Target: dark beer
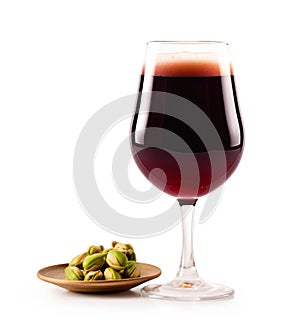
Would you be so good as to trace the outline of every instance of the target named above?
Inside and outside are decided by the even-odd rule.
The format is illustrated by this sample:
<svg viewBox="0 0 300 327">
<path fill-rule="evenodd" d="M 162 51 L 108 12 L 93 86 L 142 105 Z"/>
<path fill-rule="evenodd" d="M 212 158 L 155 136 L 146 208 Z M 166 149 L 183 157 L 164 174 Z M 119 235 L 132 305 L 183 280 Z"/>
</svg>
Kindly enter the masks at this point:
<svg viewBox="0 0 300 327">
<path fill-rule="evenodd" d="M 168 60 L 161 60 L 157 62 L 153 72 L 150 89 L 146 89 L 144 74 L 141 75 L 140 92 L 157 91 L 182 97 L 197 106 L 199 115 L 195 114 L 195 109 L 190 106 L 182 106 L 182 118 L 174 117 L 174 108 L 166 101 L 156 101 L 155 94 L 149 104 L 147 120 L 144 124 L 144 136 L 139 140 L 136 135 L 139 116 L 139 106 L 132 125 L 132 148 L 135 160 L 139 168 L 147 178 L 151 178 L 151 182 L 165 192 L 178 198 L 195 198 L 207 194 L 222 184 L 231 175 L 238 165 L 242 154 L 243 146 L 243 133 L 234 80 L 234 76 L 231 68 L 226 71 L 218 61 L 188 58 L 177 59 L 175 62 L 169 54 Z M 210 129 L 204 130 L 203 116 L 207 118 L 219 137 L 220 143 L 205 144 L 205 133 L 211 133 Z M 147 136 L 147 127 L 151 131 L 151 127 L 155 128 L 155 135 Z M 199 128 L 191 127 L 198 118 Z M 177 136 L 173 139 L 168 136 L 173 134 Z M 180 138 L 181 142 L 176 142 L 176 137 Z"/>
</svg>

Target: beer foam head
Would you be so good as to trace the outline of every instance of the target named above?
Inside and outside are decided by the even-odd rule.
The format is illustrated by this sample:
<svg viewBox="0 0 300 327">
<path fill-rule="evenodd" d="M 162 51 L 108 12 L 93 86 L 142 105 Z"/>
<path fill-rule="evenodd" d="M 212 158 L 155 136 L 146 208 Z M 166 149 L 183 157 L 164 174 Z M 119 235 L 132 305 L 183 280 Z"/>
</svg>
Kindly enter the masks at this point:
<svg viewBox="0 0 300 327">
<path fill-rule="evenodd" d="M 156 76 L 175 77 L 198 77 L 221 76 L 232 75 L 233 71 L 232 66 L 230 62 L 224 58 L 216 56 L 215 54 L 207 53 L 191 53 L 185 52 L 181 53 L 162 53 L 157 56 L 155 63 L 148 71 L 148 67 L 144 65 L 143 70 L 143 74 L 148 72 L 152 75 Z"/>
</svg>

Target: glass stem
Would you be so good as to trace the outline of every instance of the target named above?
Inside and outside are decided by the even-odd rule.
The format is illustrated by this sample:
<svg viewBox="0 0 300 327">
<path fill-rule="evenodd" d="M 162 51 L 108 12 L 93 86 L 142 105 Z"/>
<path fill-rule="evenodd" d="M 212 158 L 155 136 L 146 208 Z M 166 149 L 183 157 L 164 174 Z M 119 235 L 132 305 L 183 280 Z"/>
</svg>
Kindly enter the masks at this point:
<svg viewBox="0 0 300 327">
<path fill-rule="evenodd" d="M 182 252 L 180 266 L 176 276 L 176 280 L 180 280 L 186 285 L 181 285 L 181 287 L 192 287 L 193 281 L 195 279 L 199 280 L 199 276 L 196 268 L 194 259 L 193 242 L 194 222 L 195 206 L 198 199 L 186 200 L 179 199 L 178 202 L 179 202 L 182 214 L 182 230 L 183 234 L 182 247 Z"/>
</svg>

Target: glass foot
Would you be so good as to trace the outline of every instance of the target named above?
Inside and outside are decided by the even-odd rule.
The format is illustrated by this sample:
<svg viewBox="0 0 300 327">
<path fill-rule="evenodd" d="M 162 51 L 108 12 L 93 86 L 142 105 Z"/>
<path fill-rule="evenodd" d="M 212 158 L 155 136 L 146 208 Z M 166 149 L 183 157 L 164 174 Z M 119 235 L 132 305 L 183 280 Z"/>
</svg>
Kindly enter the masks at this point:
<svg viewBox="0 0 300 327">
<path fill-rule="evenodd" d="M 185 280 L 178 280 L 177 279 L 165 284 L 160 284 L 148 285 L 141 289 L 141 295 L 146 297 L 150 297 L 154 298 L 171 300 L 188 301 L 201 301 L 212 300 L 229 299 L 233 297 L 234 293 L 233 289 L 223 285 L 207 282 L 200 279 L 191 281 Z"/>
</svg>

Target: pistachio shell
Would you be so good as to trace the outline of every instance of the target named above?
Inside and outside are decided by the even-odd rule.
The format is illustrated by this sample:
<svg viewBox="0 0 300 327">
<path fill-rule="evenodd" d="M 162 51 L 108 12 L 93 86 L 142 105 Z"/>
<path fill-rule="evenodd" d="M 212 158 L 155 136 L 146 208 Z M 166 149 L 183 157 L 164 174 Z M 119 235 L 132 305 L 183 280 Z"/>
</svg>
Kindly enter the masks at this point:
<svg viewBox="0 0 300 327">
<path fill-rule="evenodd" d="M 134 249 L 132 245 L 128 243 L 126 245 L 128 250 L 132 249 L 130 250 L 134 251 Z"/>
<path fill-rule="evenodd" d="M 130 250 L 132 250 L 134 253 L 134 250 L 131 244 L 126 244 L 119 242 L 115 242 L 115 240 L 112 244 L 114 249 L 118 250 L 124 253 L 126 253 Z"/>
<path fill-rule="evenodd" d="M 121 277 L 119 273 L 112 268 L 111 267 L 107 267 L 109 268 L 106 268 L 104 272 L 104 276 L 106 280 L 116 280 L 121 279 Z"/>
<path fill-rule="evenodd" d="M 85 276 L 84 281 L 87 281 L 98 280 L 102 279 L 103 275 L 102 271 L 98 270 L 99 271 L 89 271 Z"/>
<path fill-rule="evenodd" d="M 84 269 L 88 271 L 97 270 L 98 270 L 102 267 L 105 262 L 106 253 L 96 253 L 86 257 L 82 264 Z"/>
<path fill-rule="evenodd" d="M 112 251 L 112 248 L 107 248 L 109 249 L 104 249 L 102 252 L 103 254 L 107 254 L 111 249 Z"/>
<path fill-rule="evenodd" d="M 129 261 L 136 261 L 136 256 L 135 252 L 131 249 L 130 248 L 126 254 L 127 257 Z"/>
<path fill-rule="evenodd" d="M 114 248 L 114 249 L 119 251 L 125 253 L 129 250 L 128 249 L 126 245 L 120 242 L 118 242 L 118 244 L 117 242 L 113 248 Z"/>
<path fill-rule="evenodd" d="M 75 266 L 81 268 L 82 268 L 82 264 L 84 260 L 87 256 L 88 255 L 85 251 L 85 253 L 80 254 L 75 257 L 70 261 L 69 265 L 71 266 Z"/>
<path fill-rule="evenodd" d="M 112 250 L 108 252 L 106 259 L 106 261 L 108 265 L 116 270 L 123 270 L 126 266 L 128 262 L 128 260 L 125 254 L 117 250 Z"/>
<path fill-rule="evenodd" d="M 88 253 L 90 255 L 97 253 L 101 253 L 104 249 L 103 245 L 98 246 L 92 245 L 88 248 L 87 254 Z"/>
<path fill-rule="evenodd" d="M 65 276 L 67 280 L 82 280 L 84 279 L 84 275 L 82 271 L 77 267 L 73 266 L 69 266 L 65 268 L 64 273 L 65 271 Z"/>
<path fill-rule="evenodd" d="M 137 263 L 134 261 L 129 261 L 127 266 L 124 272 L 123 277 L 126 278 L 132 278 L 139 277 L 141 273 L 141 266 Z"/>
</svg>

